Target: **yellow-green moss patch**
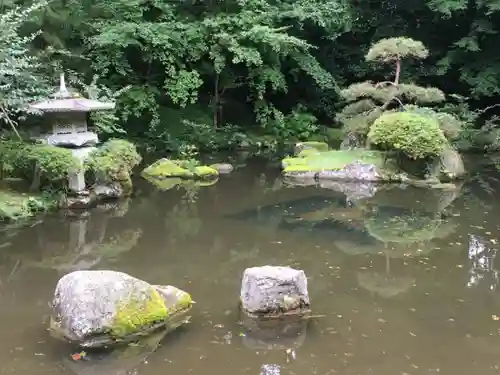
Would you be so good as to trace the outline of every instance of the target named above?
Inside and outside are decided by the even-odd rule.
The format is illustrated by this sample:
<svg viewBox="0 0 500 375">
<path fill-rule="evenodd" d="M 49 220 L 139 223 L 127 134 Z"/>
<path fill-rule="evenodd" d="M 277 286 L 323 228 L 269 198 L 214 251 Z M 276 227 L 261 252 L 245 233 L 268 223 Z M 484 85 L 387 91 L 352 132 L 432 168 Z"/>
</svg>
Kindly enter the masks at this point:
<svg viewBox="0 0 500 375">
<path fill-rule="evenodd" d="M 334 151 L 321 152 L 317 154 L 305 157 L 289 158 L 285 158 L 282 163 L 286 165 L 285 169 L 292 167 L 301 167 L 293 170 L 307 171 L 336 170 L 341 170 L 347 165 L 356 161 L 358 161 L 362 163 L 371 164 L 381 168 L 385 166 L 385 160 L 384 153 L 376 151 L 366 150 L 332 150 Z"/>
<path fill-rule="evenodd" d="M 154 325 L 167 319 L 168 313 L 164 300 L 160 294 L 155 290 L 151 289 L 150 297 L 143 301 L 135 300 L 124 301 L 121 305 L 117 306 L 117 310 L 113 324 L 111 328 L 111 336 L 118 338 L 122 338 L 148 330 Z"/>
<path fill-rule="evenodd" d="M 307 165 L 288 165 L 283 171 L 284 174 L 296 173 L 303 172 L 318 172 L 322 170 L 321 168 L 313 167 L 311 167 Z"/>
<path fill-rule="evenodd" d="M 142 174 L 150 177 L 157 178 L 168 178 L 172 177 L 187 178 L 191 178 L 194 176 L 193 172 L 181 167 L 175 162 L 171 160 L 163 158 L 157 161 L 143 170 Z"/>
<path fill-rule="evenodd" d="M 197 178 L 204 179 L 208 179 L 217 178 L 219 174 L 217 170 L 208 166 L 198 166 L 194 168 L 194 174 Z"/>
</svg>

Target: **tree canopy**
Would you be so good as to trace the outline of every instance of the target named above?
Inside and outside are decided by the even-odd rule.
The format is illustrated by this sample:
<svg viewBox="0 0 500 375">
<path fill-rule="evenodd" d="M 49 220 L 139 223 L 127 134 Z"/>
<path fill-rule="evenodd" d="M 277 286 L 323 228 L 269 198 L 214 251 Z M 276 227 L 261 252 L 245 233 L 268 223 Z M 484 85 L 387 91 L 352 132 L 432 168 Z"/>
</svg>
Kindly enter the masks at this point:
<svg viewBox="0 0 500 375">
<path fill-rule="evenodd" d="M 67 70 L 71 83 L 90 82 L 95 75 L 100 85 L 119 92 L 117 118 L 119 125 L 101 127 L 110 136 L 127 133 L 129 137 L 141 140 L 155 148 L 178 148 L 180 137 L 191 143 L 216 144 L 214 133 L 231 142 L 252 132 L 284 138 L 306 138 L 320 131 L 319 123 L 333 128 L 348 123 L 372 123 L 379 116 L 372 109 L 394 99 L 394 85 L 381 83 L 394 75 L 398 90 L 397 100 L 418 105 L 442 105 L 446 100 L 463 109 L 464 101 L 444 96 L 443 91 L 469 98 L 468 105 L 479 109 L 493 105 L 500 91 L 500 51 L 496 47 L 500 21 L 500 0 L 491 1 L 433 0 L 401 2 L 393 0 L 366 3 L 347 0 L 232 0 L 212 1 L 186 0 L 175 2 L 132 0 L 54 0 L 49 3 L 3 1 L 2 6 L 0 54 L 10 57 L 1 60 L 0 108 L 15 107 L 22 101 L 30 100 L 56 81 L 55 67 Z"/>
</svg>

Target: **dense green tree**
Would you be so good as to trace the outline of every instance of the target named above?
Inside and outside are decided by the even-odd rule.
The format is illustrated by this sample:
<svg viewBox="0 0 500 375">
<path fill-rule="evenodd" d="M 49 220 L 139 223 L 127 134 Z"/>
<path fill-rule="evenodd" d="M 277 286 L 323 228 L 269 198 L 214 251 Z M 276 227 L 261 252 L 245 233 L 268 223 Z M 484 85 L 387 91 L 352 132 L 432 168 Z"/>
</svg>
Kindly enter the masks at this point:
<svg viewBox="0 0 500 375">
<path fill-rule="evenodd" d="M 52 59 L 75 72 L 79 81 L 89 82 L 96 73 L 100 82 L 115 91 L 131 85 L 118 96 L 118 113 L 121 127 L 109 124 L 100 128 L 111 135 L 126 131 L 131 136 L 162 148 L 175 148 L 178 138 L 193 143 L 218 144 L 213 134 L 224 134 L 226 141 L 257 132 L 284 138 L 307 138 L 317 130 L 317 121 L 335 127 L 335 115 L 342 107 L 338 87 L 370 79 L 379 83 L 394 72 L 394 67 L 382 64 L 375 69 L 363 58 L 375 40 L 406 37 L 421 41 L 431 51 L 424 61 L 409 61 L 397 82 L 418 82 L 422 86 L 432 86 L 475 100 L 469 103 L 478 108 L 494 104 L 500 85 L 500 54 L 495 43 L 498 33 L 500 0 L 446 0 L 361 2 L 352 0 L 298 0 L 241 0 L 161 2 L 156 0 L 104 0 L 100 2 L 89 0 L 55 0 L 39 6 L 23 24 L 25 34 L 38 33 L 33 44 L 35 51 L 69 50 Z M 395 90 L 389 84 L 376 91 L 384 95 Z M 14 1 L 3 1 L 3 13 L 14 5 Z M 463 102 L 458 102 L 455 111 L 464 111 Z M 245 128 L 228 127 L 229 122 Z"/>
</svg>

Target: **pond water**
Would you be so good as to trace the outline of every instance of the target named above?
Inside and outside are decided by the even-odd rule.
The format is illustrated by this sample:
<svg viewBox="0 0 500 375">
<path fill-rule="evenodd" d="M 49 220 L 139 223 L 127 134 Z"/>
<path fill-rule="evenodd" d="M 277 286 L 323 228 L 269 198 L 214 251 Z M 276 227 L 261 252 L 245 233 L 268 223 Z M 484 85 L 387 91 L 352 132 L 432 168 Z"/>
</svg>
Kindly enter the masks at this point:
<svg viewBox="0 0 500 375">
<path fill-rule="evenodd" d="M 48 374 L 116 375 L 121 374 L 159 375 L 164 374 L 236 375 L 241 374 L 285 375 L 332 374 L 493 374 L 500 370 L 500 300 L 498 264 L 495 258 L 500 241 L 500 185 L 495 172 L 485 167 L 474 166 L 478 177 L 453 190 L 403 188 L 381 189 L 371 198 L 348 197 L 328 187 L 290 187 L 283 184 L 275 165 L 256 161 L 220 179 L 215 185 L 197 189 L 190 185 L 159 192 L 144 181 L 138 181 L 136 196 L 117 205 L 98 207 L 85 216 L 69 217 L 60 213 L 44 218 L 26 229 L 4 228 L 0 241 L 0 354 L 1 372 L 27 375 Z M 111 360 L 77 362 L 72 360 L 69 349 L 51 339 L 46 331 L 51 297 L 57 281 L 63 274 L 75 269 L 110 269 L 123 271 L 156 284 L 172 284 L 191 293 L 196 302 L 189 325 L 153 343 L 149 353 L 134 353 Z M 288 351 L 270 349 L 265 341 L 251 340 L 240 325 L 237 305 L 241 276 L 246 267 L 266 265 L 287 265 L 304 269 L 308 277 L 312 308 L 316 317 Z"/>
</svg>

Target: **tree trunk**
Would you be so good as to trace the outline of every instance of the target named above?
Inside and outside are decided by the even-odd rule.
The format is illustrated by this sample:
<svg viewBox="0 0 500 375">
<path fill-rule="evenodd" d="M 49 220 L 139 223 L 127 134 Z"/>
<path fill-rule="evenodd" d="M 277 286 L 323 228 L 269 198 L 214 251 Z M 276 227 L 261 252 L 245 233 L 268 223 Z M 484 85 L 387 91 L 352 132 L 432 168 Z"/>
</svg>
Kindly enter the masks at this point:
<svg viewBox="0 0 500 375">
<path fill-rule="evenodd" d="M 30 191 L 39 191 L 40 187 L 41 179 L 41 173 L 40 168 L 38 163 L 37 161 L 34 167 L 34 170 L 32 182 L 30 187 Z"/>
<path fill-rule="evenodd" d="M 401 60 L 399 59 L 397 60 L 396 61 L 396 70 L 394 84 L 397 85 L 399 84 L 401 69 Z"/>
<path fill-rule="evenodd" d="M 213 103 L 212 108 L 213 106 L 213 125 L 214 129 L 218 127 L 218 122 L 219 102 L 220 98 L 219 97 L 219 78 L 220 76 L 217 72 L 215 79 L 214 90 Z"/>
</svg>

